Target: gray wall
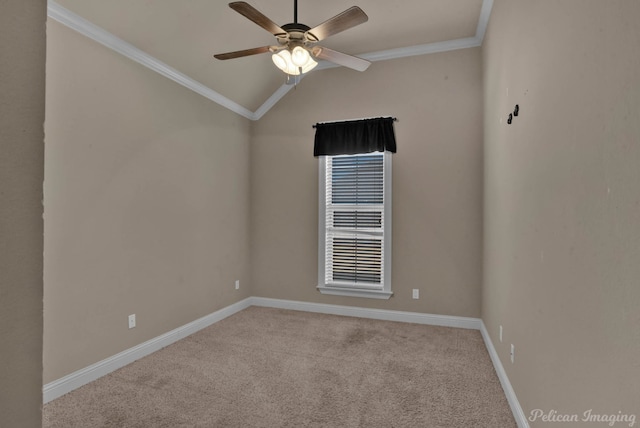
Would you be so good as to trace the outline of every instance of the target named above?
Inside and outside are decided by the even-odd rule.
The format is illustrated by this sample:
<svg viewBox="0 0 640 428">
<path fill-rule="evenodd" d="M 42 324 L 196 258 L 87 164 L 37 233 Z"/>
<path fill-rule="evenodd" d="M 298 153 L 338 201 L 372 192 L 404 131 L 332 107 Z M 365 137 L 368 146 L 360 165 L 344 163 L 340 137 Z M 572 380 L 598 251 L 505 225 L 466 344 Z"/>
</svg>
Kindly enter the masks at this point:
<svg viewBox="0 0 640 428">
<path fill-rule="evenodd" d="M 264 297 L 451 315 L 476 317 L 480 315 L 482 228 L 482 111 L 481 50 L 475 48 L 444 53 L 375 63 L 364 73 L 343 69 L 332 69 L 310 74 L 252 128 L 251 171 L 252 294 Z M 313 157 L 314 122 L 342 120 L 376 116 L 396 116 L 399 120 L 395 125 L 399 151 L 393 155 L 393 220 L 392 299 L 386 300 L 321 295 L 317 290 L 318 218 L 318 159 Z M 412 288 L 420 289 L 420 300 L 412 300 Z"/>
<path fill-rule="evenodd" d="M 484 80 L 485 192 L 483 318 L 526 414 L 535 409 L 581 415 L 589 409 L 602 414 L 634 413 L 640 418 L 640 286 L 640 25 L 640 2 L 634 0 L 598 1 L 594 0 L 552 1 L 496 0 L 483 48 Z M 510 127 L 506 123 L 506 116 L 518 102 L 522 111 Z M 509 344 L 516 345 L 515 364 L 509 362 Z M 532 427 L 567 426 L 536 421 Z M 499 325 L 504 326 L 504 343 L 498 342 Z"/>
<path fill-rule="evenodd" d="M 167 332 L 249 296 L 249 121 L 133 62 L 50 19 L 48 26 L 45 175 L 45 229 L 44 276 L 45 280 L 44 381 L 49 382 Z M 127 320 L 128 314 L 137 314 L 137 327 L 129 330 Z M 240 290 L 233 289 L 236 278 L 242 282 Z"/>
<path fill-rule="evenodd" d="M 43 229 L 42 185 L 44 166 L 44 136 L 43 131 L 45 87 L 45 41 L 46 1 L 33 1 L 11 0 L 2 2 L 0 17 L 0 427 L 41 427 L 42 379 L 42 334 L 43 324 L 42 307 L 43 285 L 42 273 Z"/>
</svg>

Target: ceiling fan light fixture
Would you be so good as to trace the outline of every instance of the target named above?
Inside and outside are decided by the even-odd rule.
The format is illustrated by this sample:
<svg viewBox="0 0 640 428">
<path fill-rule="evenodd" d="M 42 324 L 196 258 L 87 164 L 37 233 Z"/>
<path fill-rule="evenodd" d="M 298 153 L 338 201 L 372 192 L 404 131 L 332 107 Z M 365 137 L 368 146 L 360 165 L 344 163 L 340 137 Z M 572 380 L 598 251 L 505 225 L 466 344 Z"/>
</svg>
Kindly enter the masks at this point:
<svg viewBox="0 0 640 428">
<path fill-rule="evenodd" d="M 244 57 L 269 52 L 273 53 L 272 60 L 277 67 L 289 76 L 298 76 L 314 69 L 318 64 L 314 59 L 327 61 L 359 71 L 365 71 L 371 63 L 366 60 L 326 48 L 314 45 L 318 42 L 368 21 L 367 15 L 358 6 L 353 6 L 341 13 L 312 28 L 297 21 L 297 0 L 294 0 L 294 22 L 279 26 L 255 8 L 244 1 L 234 1 L 229 3 L 229 7 L 269 32 L 277 38 L 278 46 L 267 46 L 213 55 L 220 60 L 225 60 Z"/>
<path fill-rule="evenodd" d="M 284 49 L 272 55 L 272 59 L 275 65 L 281 70 L 287 74 L 292 75 L 298 75 L 306 73 L 312 70 L 318 64 L 312 58 L 308 51 L 299 46 L 293 49 L 293 55 L 288 49 Z M 300 54 L 300 50 L 304 52 Z M 304 58 L 304 62 L 300 61 Z"/>
</svg>

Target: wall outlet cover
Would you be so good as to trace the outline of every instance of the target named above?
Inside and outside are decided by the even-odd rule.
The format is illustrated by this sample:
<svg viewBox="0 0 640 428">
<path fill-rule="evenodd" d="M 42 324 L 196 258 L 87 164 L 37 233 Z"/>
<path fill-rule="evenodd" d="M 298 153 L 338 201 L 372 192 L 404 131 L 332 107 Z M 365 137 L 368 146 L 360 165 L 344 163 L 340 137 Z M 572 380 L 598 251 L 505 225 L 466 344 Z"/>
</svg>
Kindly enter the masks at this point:
<svg viewBox="0 0 640 428">
<path fill-rule="evenodd" d="M 136 315 L 134 314 L 128 316 L 128 321 L 129 329 L 136 327 Z"/>
</svg>

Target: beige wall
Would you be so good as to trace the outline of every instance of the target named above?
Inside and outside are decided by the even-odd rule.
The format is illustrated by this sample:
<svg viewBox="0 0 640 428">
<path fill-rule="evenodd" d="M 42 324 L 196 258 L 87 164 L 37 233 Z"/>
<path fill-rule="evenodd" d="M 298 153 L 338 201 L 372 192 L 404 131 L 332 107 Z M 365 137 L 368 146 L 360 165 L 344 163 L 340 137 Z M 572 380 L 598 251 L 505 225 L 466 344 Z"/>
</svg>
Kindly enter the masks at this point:
<svg viewBox="0 0 640 428">
<path fill-rule="evenodd" d="M 50 382 L 249 296 L 249 121 L 154 73 L 54 21 L 48 21 L 45 198 L 45 292 L 44 383 Z M 129 331 L 126 316 L 136 313 L 137 327 Z M 241 280 L 241 290 L 234 291 L 234 280 Z"/>
<path fill-rule="evenodd" d="M 482 212 L 482 118 L 481 51 L 477 48 L 375 63 L 364 73 L 343 69 L 322 70 L 307 77 L 252 128 L 251 171 L 252 294 L 264 297 L 473 317 L 480 316 Z M 399 120 L 395 125 L 399 151 L 393 157 L 393 255 L 392 278 L 393 298 L 382 301 L 372 299 L 321 295 L 317 290 L 318 218 L 318 161 L 313 155 L 314 122 L 340 120 L 373 116 L 396 116 Z M 411 300 L 412 288 L 420 289 L 420 300 Z"/>
<path fill-rule="evenodd" d="M 640 285 L 640 2 L 635 0 L 617 1 L 579 0 L 558 2 L 513 0 L 496 0 L 483 48 L 485 163 L 485 227 L 483 304 L 482 316 L 527 416 L 532 409 L 579 415 L 590 409 L 601 414 L 635 413 L 640 419 Z M 506 123 L 506 117 L 517 102 L 522 112 L 510 127 Z M 515 364 L 509 363 L 509 343 L 515 344 L 516 354 Z M 532 427 L 568 426 L 564 423 L 543 423 L 538 420 Z M 499 324 L 504 326 L 504 344 L 498 341 Z"/>
<path fill-rule="evenodd" d="M 43 327 L 42 306 L 43 287 L 42 272 L 43 228 L 42 186 L 44 166 L 44 136 L 43 131 L 45 87 L 45 35 L 46 1 L 2 1 L 0 17 L 0 427 L 41 427 L 42 379 L 42 331 Z"/>
<path fill-rule="evenodd" d="M 640 4 L 634 0 L 539 2 L 496 0 L 483 50 L 473 49 L 374 63 L 365 74 L 337 68 L 311 74 L 256 124 L 247 121 L 63 27 L 49 22 L 45 205 L 45 383 L 189 322 L 249 295 L 304 301 L 475 317 L 482 316 L 526 414 L 535 408 L 564 412 L 639 413 L 640 287 L 638 207 L 640 112 Z M 393 297 L 388 301 L 320 295 L 317 291 L 317 160 L 312 155 L 314 122 L 385 115 L 397 116 L 398 152 L 393 159 Z M 518 102 L 522 114 L 508 127 L 505 118 Z M 125 316 L 136 312 L 139 327 L 128 331 Z M 509 363 L 508 344 L 516 344 L 516 364 Z M 411 300 L 412 288 L 420 288 L 421 300 Z M 240 293 L 232 290 L 235 278 L 243 281 Z M 504 326 L 504 343 L 498 342 L 498 325 Z"/>
</svg>

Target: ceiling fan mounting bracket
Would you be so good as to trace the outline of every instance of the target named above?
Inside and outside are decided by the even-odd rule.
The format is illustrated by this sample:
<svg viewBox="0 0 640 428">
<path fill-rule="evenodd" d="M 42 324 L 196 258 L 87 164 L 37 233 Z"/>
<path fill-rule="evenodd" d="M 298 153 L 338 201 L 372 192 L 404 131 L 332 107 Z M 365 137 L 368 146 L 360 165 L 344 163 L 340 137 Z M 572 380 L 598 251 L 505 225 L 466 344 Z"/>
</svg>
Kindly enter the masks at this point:
<svg viewBox="0 0 640 428">
<path fill-rule="evenodd" d="M 295 31 L 304 33 L 311 29 L 311 28 L 306 25 L 299 23 L 290 23 L 282 26 L 282 30 L 283 29 L 288 32 Z"/>
</svg>

